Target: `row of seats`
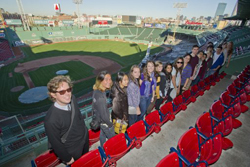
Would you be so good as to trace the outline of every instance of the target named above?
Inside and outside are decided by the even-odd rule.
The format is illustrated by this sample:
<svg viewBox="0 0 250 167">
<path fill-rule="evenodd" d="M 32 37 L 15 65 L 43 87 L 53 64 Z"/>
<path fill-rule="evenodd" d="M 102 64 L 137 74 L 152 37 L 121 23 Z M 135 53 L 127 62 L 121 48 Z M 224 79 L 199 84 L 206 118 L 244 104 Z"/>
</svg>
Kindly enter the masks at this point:
<svg viewBox="0 0 250 167">
<path fill-rule="evenodd" d="M 104 166 L 107 162 L 111 166 L 115 166 L 117 161 L 131 149 L 135 148 L 139 149 L 142 145 L 142 141 L 146 139 L 150 134 L 155 133 L 160 133 L 162 125 L 170 120 L 172 121 L 175 119 L 175 115 L 182 110 L 186 110 L 188 103 L 195 102 L 197 97 L 203 95 L 205 90 L 209 90 L 211 85 L 215 85 L 220 80 L 220 76 L 222 78 L 227 74 L 223 73 L 219 76 L 215 75 L 210 76 L 203 81 L 201 81 L 196 85 L 194 85 L 191 89 L 186 91 L 181 95 L 177 96 L 172 102 L 169 102 L 161 106 L 160 110 L 155 110 L 145 117 L 145 120 L 142 120 L 134 124 L 128 128 L 125 134 L 122 133 L 117 135 L 110 139 L 104 144 L 103 149 L 100 147 L 97 149 L 93 150 L 88 153 L 84 155 L 73 164 L 72 163 L 72 167 L 77 166 Z M 51 164 L 59 164 L 60 162 L 56 157 L 52 151 L 48 151 L 38 157 L 32 162 L 33 166 L 48 166 Z M 90 148 L 95 142 L 99 141 L 99 137 L 100 131 L 96 132 L 89 130 L 89 142 Z"/>
<path fill-rule="evenodd" d="M 7 40 L 0 40 L 0 62 L 3 61 L 5 61 L 13 57 L 15 56 L 13 55 L 11 49 Z"/>
<path fill-rule="evenodd" d="M 239 128 L 242 124 L 237 118 L 240 114 L 246 112 L 249 108 L 244 104 L 250 100 L 250 95 L 248 95 L 250 92 L 250 66 L 247 66 L 237 77 L 232 84 L 228 86 L 226 91 L 221 94 L 219 100 L 215 101 L 210 108 L 209 112 L 205 112 L 198 118 L 196 122 L 195 127 L 192 127 L 181 136 L 178 142 L 177 150 L 171 146 L 170 150 L 170 154 L 163 158 L 157 165 L 157 167 L 166 167 L 193 166 L 197 166 L 201 167 L 210 165 L 215 163 L 220 157 L 222 150 L 226 150 L 233 147 L 232 141 L 225 137 L 231 133 L 233 129 Z"/>
<path fill-rule="evenodd" d="M 240 55 L 247 53 L 249 53 L 250 51 L 250 45 L 246 46 L 242 46 L 244 47 L 240 46 L 235 48 L 235 52 L 237 56 Z"/>
</svg>

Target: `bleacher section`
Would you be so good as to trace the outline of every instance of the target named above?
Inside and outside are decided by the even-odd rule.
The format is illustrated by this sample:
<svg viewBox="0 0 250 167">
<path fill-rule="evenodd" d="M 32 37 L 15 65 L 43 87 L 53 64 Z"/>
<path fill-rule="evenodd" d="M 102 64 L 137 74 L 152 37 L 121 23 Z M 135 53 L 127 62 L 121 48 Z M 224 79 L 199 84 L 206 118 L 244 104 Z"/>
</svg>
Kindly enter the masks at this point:
<svg viewBox="0 0 250 167">
<path fill-rule="evenodd" d="M 0 39 L 0 63 L 8 60 L 14 57 L 13 53 L 12 52 L 11 48 L 8 41 L 3 39 Z"/>
<path fill-rule="evenodd" d="M 131 30 L 129 29 L 131 28 L 125 27 L 121 27 L 119 28 L 118 26 L 119 33 L 120 31 L 122 35 L 133 35 Z"/>
<path fill-rule="evenodd" d="M 226 32 L 230 35 L 229 36 L 227 40 L 228 41 L 232 41 L 234 44 L 233 50 L 234 49 L 233 53 L 232 60 L 235 60 L 241 58 L 246 57 L 250 55 L 250 28 L 248 27 L 228 27 L 222 30 Z"/>
</svg>

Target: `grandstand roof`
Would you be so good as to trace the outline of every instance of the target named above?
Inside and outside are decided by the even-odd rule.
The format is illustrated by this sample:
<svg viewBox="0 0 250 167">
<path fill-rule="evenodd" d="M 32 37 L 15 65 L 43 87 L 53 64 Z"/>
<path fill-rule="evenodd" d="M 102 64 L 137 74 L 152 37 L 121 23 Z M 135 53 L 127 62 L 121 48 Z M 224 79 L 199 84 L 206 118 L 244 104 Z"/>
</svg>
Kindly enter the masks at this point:
<svg viewBox="0 0 250 167">
<path fill-rule="evenodd" d="M 249 11 L 250 5 L 250 1 L 248 0 L 238 0 L 238 4 L 236 5 L 238 5 L 237 14 L 234 16 L 225 18 L 223 19 L 230 20 L 245 20 L 245 19 L 249 20 L 250 18 L 250 9 Z"/>
</svg>

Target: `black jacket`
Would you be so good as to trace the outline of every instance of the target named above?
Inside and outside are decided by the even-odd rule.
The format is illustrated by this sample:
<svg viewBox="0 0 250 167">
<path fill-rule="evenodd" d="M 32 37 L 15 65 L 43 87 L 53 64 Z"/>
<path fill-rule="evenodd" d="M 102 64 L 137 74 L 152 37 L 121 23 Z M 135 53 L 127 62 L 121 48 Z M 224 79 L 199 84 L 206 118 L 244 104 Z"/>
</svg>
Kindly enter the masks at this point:
<svg viewBox="0 0 250 167">
<path fill-rule="evenodd" d="M 112 119 L 116 119 L 116 118 L 120 119 L 124 119 L 124 120 L 128 121 L 128 99 L 127 95 L 126 88 L 122 89 L 119 85 L 119 83 L 115 82 L 115 83 L 112 87 L 111 92 L 111 96 L 113 100 L 112 103 Z"/>
</svg>

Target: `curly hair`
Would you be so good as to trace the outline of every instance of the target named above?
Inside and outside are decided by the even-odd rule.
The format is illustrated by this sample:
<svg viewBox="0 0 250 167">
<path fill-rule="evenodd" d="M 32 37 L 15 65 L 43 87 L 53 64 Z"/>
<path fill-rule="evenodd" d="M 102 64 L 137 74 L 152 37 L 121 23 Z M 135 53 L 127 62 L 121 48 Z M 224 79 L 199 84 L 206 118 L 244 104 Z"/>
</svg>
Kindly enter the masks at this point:
<svg viewBox="0 0 250 167">
<path fill-rule="evenodd" d="M 53 78 L 49 81 L 47 85 L 48 93 L 50 100 L 53 100 L 51 101 L 55 102 L 55 98 L 52 97 L 51 93 L 55 93 L 59 87 L 59 85 L 63 82 L 64 82 L 68 83 L 69 87 L 71 87 L 72 89 L 73 85 L 72 82 L 69 76 L 66 76 L 61 75 L 57 76 Z"/>
</svg>

